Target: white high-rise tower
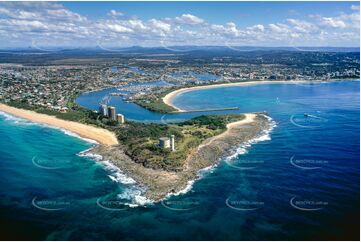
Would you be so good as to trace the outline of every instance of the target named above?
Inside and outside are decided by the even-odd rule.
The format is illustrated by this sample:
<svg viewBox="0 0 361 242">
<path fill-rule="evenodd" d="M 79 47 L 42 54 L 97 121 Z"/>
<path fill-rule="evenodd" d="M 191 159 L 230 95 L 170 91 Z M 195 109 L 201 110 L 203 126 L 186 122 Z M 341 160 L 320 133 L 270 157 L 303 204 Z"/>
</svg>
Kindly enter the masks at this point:
<svg viewBox="0 0 361 242">
<path fill-rule="evenodd" d="M 171 150 L 174 151 L 175 151 L 175 136 L 173 135 L 171 135 Z"/>
</svg>

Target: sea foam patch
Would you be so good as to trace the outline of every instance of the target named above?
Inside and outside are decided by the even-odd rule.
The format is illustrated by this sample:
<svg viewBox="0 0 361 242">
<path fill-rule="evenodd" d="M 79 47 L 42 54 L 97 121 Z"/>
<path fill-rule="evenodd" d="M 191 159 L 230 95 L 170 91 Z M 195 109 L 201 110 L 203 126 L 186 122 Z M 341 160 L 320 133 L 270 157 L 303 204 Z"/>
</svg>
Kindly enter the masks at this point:
<svg viewBox="0 0 361 242">
<path fill-rule="evenodd" d="M 29 121 L 25 119 L 20 118 L 9 114 L 5 112 L 0 111 L 0 115 L 3 116 L 6 121 L 9 121 L 14 124 L 19 125 L 28 126 L 32 125 L 36 125 L 38 124 Z"/>
<path fill-rule="evenodd" d="M 103 158 L 101 155 L 92 153 L 90 151 L 94 148 L 92 147 L 88 149 L 78 153 L 78 156 L 91 158 L 92 159 L 101 164 L 105 167 L 105 169 L 111 172 L 111 173 L 112 174 L 107 176 L 112 180 L 116 182 L 119 182 L 123 184 L 136 184 L 135 180 L 125 175 L 118 167 L 113 164 L 108 160 L 103 160 Z"/>
<path fill-rule="evenodd" d="M 264 130 L 256 137 L 244 143 L 235 150 L 234 154 L 231 155 L 226 157 L 225 160 L 227 164 L 239 156 L 246 153 L 247 152 L 247 148 L 251 147 L 252 144 L 255 144 L 259 142 L 271 140 L 270 134 L 275 127 L 277 127 L 277 123 L 270 117 L 266 115 L 262 115 L 268 120 L 269 124 L 269 128 Z M 188 181 L 186 187 L 181 190 L 177 192 L 172 192 L 168 193 L 164 199 L 161 201 L 169 199 L 174 196 L 179 196 L 187 193 L 192 190 L 194 183 L 199 180 L 206 176 L 208 174 L 212 173 L 219 164 L 219 162 L 216 162 L 215 164 L 208 167 L 202 169 L 198 171 L 197 176 L 195 179 Z M 223 159 L 221 158 L 218 160 L 220 161 Z"/>
<path fill-rule="evenodd" d="M 58 130 L 69 136 L 75 137 L 84 141 L 88 143 L 95 144 L 97 144 L 98 143 L 94 140 L 82 137 L 68 130 L 54 126 L 46 124 L 41 123 L 33 122 L 29 120 L 17 117 L 12 115 L 5 112 L 0 111 L 0 115 L 4 117 L 6 121 L 10 121 L 12 123 L 16 125 L 25 126 L 38 126 L 47 128 L 54 129 Z"/>
<path fill-rule="evenodd" d="M 106 170 L 110 172 L 108 178 L 114 182 L 120 183 L 120 184 L 124 185 L 124 189 L 117 197 L 122 204 L 132 208 L 133 207 L 143 206 L 153 204 L 154 201 L 143 196 L 145 189 L 133 179 L 125 174 L 116 166 L 112 162 L 108 160 L 104 160 L 102 156 L 98 154 L 91 153 L 91 151 L 95 146 L 78 153 L 78 155 L 83 157 L 87 157 L 94 160 L 103 166 Z"/>
<path fill-rule="evenodd" d="M 270 117 L 266 115 L 262 115 L 265 117 L 266 117 L 269 123 L 269 128 L 264 130 L 256 137 L 246 142 L 245 142 L 235 149 L 235 152 L 232 154 L 226 157 L 225 160 L 227 164 L 231 161 L 244 154 L 247 153 L 248 148 L 252 146 L 252 145 L 260 142 L 272 140 L 270 135 L 274 128 L 277 127 L 277 123 Z"/>
<path fill-rule="evenodd" d="M 177 196 L 185 194 L 192 190 L 194 183 L 199 180 L 206 176 L 208 174 L 212 173 L 219 163 L 218 162 L 213 165 L 209 166 L 199 170 L 197 173 L 197 177 L 195 179 L 191 180 L 188 181 L 185 187 L 177 192 L 169 192 L 163 200 L 169 199 L 169 198 L 173 196 Z"/>
</svg>

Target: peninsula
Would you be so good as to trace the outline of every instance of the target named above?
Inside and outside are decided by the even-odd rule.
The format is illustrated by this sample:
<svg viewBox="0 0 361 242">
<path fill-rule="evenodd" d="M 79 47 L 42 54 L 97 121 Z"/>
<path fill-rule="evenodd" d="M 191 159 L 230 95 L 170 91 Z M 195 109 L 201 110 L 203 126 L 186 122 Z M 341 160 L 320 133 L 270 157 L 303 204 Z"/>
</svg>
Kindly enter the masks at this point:
<svg viewBox="0 0 361 242">
<path fill-rule="evenodd" d="M 217 164 L 220 158 L 231 154 L 237 146 L 254 138 L 271 127 L 269 121 L 265 115 L 260 113 L 251 113 L 249 114 L 233 115 L 201 116 L 183 123 L 164 126 L 162 125 L 142 126 L 142 132 L 146 129 L 151 129 L 162 132 L 164 134 L 170 131 L 180 131 L 176 137 L 176 151 L 164 150 L 154 147 L 155 139 L 132 134 L 139 137 L 127 138 L 127 135 L 122 137 L 122 132 L 119 133 L 120 145 L 112 146 L 98 146 L 88 152 L 99 154 L 106 160 L 110 160 L 124 172 L 146 188 L 144 196 L 156 202 L 161 200 L 172 194 L 178 194 L 187 191 L 190 184 L 200 176 L 199 171 L 203 169 L 211 167 Z"/>
<path fill-rule="evenodd" d="M 215 115 L 203 115 L 181 123 L 165 124 L 132 122 L 128 121 L 121 125 L 115 125 L 98 114 L 81 109 L 74 111 L 76 117 L 83 117 L 76 121 L 65 120 L 63 116 L 56 117 L 49 114 L 39 113 L 43 110 L 32 107 L 35 111 L 17 107 L 0 104 L 0 111 L 35 122 L 48 125 L 54 127 L 68 130 L 84 138 L 91 139 L 99 142 L 88 153 L 101 155 L 104 160 L 108 160 L 118 167 L 127 175 L 132 178 L 139 184 L 145 187 L 145 196 L 154 201 L 159 201 L 165 198 L 170 194 L 175 194 L 184 190 L 193 181 L 198 178 L 200 170 L 209 167 L 214 166 L 221 157 L 229 154 L 238 145 L 256 137 L 270 126 L 267 118 L 263 113 Z M 159 142 L 161 137 L 170 137 L 173 136 L 172 147 L 162 147 Z"/>
</svg>

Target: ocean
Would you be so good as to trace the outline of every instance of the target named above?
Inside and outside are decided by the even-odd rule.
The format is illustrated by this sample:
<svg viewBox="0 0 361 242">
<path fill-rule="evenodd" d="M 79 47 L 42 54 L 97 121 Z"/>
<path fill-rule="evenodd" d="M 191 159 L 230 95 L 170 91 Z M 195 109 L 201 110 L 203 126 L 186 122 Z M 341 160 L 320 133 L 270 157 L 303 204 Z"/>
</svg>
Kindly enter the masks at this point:
<svg viewBox="0 0 361 242">
<path fill-rule="evenodd" d="M 171 197 L 157 204 L 149 203 L 141 194 L 143 188 L 108 162 L 100 161 L 100 157 L 86 157 L 83 153 L 95 144 L 63 131 L 36 124 L 0 113 L 0 209 L 1 239 L 50 240 L 341 240 L 359 240 L 360 180 L 360 85 L 358 80 L 315 84 L 271 84 L 199 90 L 181 94 L 173 102 L 182 109 L 216 108 L 238 106 L 240 110 L 231 112 L 251 112 L 266 111 L 275 123 L 273 130 L 250 143 L 242 144 L 235 148 L 232 156 L 222 158 L 217 166 L 203 171 L 200 179 L 194 182 L 188 192 Z M 171 122 L 184 120 L 201 114 L 197 113 L 188 114 L 164 115 L 150 112 L 132 103 L 124 103 L 120 97 L 112 97 L 110 104 L 115 105 L 126 118 L 149 122 Z M 97 110 L 97 103 L 114 90 L 110 89 L 81 95 L 77 100 L 80 105 Z"/>
</svg>

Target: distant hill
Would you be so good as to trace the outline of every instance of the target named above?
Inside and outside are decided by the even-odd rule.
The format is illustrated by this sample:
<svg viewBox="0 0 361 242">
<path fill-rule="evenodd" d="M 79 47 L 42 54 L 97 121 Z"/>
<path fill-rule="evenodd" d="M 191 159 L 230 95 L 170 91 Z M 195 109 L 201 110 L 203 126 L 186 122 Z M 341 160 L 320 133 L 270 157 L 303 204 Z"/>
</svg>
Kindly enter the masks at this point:
<svg viewBox="0 0 361 242">
<path fill-rule="evenodd" d="M 326 62 L 335 64 L 346 58 L 355 60 L 359 60 L 359 55 L 360 49 L 356 47 L 262 47 L 242 46 L 238 47 L 232 46 L 182 46 L 160 47 L 146 47 L 136 46 L 124 48 L 107 48 L 100 46 L 92 48 L 63 48 L 59 47 L 55 48 L 36 48 L 32 47 L 24 48 L 11 48 L 0 50 L 0 63 L 15 63 L 32 65 L 55 64 L 65 64 L 108 63 L 110 62 L 131 59 L 138 61 L 145 60 L 160 60 L 181 61 L 184 63 L 210 63 L 217 59 L 225 62 L 256 64 L 275 64 L 298 65 L 304 65 L 307 63 L 321 63 Z"/>
<path fill-rule="evenodd" d="M 77 48 L 61 47 L 38 47 L 16 48 L 7 48 L 1 49 L 0 47 L 0 52 L 15 53 L 34 53 L 51 52 L 70 53 L 68 52 L 77 53 L 88 52 L 99 53 L 103 52 L 126 53 L 165 53 L 188 52 L 204 52 L 204 51 L 217 53 L 222 52 L 229 53 L 234 52 L 238 52 L 269 51 L 293 51 L 297 52 L 301 51 L 320 52 L 359 52 L 361 47 L 304 47 L 300 46 L 290 47 L 273 47 L 251 46 L 177 46 L 155 47 L 146 47 L 136 46 L 120 48 L 118 47 L 111 47 L 97 46 L 95 47 Z"/>
</svg>

